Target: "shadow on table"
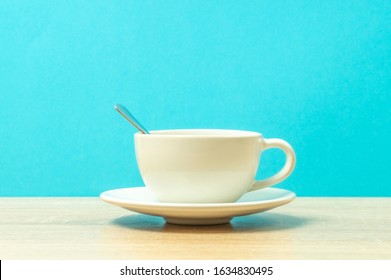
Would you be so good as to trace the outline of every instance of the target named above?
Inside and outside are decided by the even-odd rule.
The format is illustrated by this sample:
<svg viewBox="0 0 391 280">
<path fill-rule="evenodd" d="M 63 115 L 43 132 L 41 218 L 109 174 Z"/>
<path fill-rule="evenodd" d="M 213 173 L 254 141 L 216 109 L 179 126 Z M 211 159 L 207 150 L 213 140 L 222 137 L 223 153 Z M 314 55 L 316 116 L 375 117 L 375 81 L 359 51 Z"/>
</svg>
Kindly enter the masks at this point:
<svg viewBox="0 0 391 280">
<path fill-rule="evenodd" d="M 197 232 L 204 233 L 221 233 L 259 231 L 277 231 L 290 229 L 294 228 L 303 227 L 310 223 L 310 218 L 292 216 L 283 214 L 271 213 L 263 213 L 259 214 L 233 218 L 230 223 L 218 225 L 193 226 L 187 225 L 178 225 L 166 223 L 164 219 L 160 217 L 151 216 L 142 214 L 126 215 L 111 221 L 111 224 L 125 228 L 148 231 L 191 233 Z"/>
</svg>

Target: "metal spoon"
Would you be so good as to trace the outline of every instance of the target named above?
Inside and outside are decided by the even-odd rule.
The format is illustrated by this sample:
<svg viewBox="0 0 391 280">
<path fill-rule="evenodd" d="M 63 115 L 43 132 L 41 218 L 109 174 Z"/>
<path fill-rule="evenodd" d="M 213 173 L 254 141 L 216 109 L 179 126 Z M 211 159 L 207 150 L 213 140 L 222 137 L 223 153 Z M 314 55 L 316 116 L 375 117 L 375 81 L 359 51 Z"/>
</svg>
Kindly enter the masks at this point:
<svg viewBox="0 0 391 280">
<path fill-rule="evenodd" d="M 148 130 L 140 124 L 137 120 L 124 106 L 120 104 L 116 104 L 114 107 L 122 116 L 142 133 L 145 134 L 150 134 Z"/>
</svg>

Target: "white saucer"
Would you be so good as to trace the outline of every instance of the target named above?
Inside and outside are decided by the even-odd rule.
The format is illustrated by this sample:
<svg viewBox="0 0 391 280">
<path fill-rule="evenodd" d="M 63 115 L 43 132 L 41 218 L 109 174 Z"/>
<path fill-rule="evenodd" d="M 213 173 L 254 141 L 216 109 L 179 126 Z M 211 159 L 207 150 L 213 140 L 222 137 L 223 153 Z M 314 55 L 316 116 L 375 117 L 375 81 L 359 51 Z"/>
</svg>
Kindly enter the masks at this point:
<svg viewBox="0 0 391 280">
<path fill-rule="evenodd" d="M 168 203 L 162 203 L 157 201 L 146 187 L 134 187 L 132 188 L 127 188 L 111 190 L 104 192 L 100 195 L 101 199 L 107 202 L 124 208 L 133 211 L 145 214 L 157 216 L 162 216 L 168 223 L 188 225 L 206 225 L 228 223 L 233 217 L 247 215 L 265 211 L 291 202 L 295 197 L 295 193 L 287 190 L 275 188 L 268 188 L 250 192 L 241 197 L 237 202 L 231 203 L 210 203 L 202 204 Z"/>
</svg>

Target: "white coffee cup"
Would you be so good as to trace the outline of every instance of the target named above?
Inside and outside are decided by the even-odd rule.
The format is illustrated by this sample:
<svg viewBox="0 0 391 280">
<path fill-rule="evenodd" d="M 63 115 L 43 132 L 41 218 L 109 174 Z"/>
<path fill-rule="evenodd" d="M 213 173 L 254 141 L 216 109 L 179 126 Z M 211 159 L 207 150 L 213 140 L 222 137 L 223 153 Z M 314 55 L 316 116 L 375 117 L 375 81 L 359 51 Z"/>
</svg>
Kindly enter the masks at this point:
<svg viewBox="0 0 391 280">
<path fill-rule="evenodd" d="M 138 166 L 145 184 L 157 198 L 160 202 L 181 203 L 225 203 L 234 202 L 247 192 L 256 190 L 277 184 L 289 176 L 295 165 L 295 154 L 291 146 L 282 139 L 264 139 L 260 133 L 248 131 L 212 129 L 188 129 L 186 130 L 169 130 L 151 131 L 151 134 L 135 133 L 135 149 Z M 267 179 L 259 181 L 254 180 L 259 164 L 261 153 L 268 148 L 280 148 L 286 153 L 286 161 L 282 169 L 275 175 Z"/>
</svg>

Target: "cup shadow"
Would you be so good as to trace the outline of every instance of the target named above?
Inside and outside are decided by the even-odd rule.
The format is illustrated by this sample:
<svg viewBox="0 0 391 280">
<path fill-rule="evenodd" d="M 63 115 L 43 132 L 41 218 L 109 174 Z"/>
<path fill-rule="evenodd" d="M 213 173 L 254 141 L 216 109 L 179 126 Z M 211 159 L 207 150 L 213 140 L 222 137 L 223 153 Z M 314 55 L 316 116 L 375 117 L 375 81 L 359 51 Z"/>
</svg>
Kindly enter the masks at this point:
<svg viewBox="0 0 391 280">
<path fill-rule="evenodd" d="M 167 223 L 163 218 L 141 214 L 126 215 L 118 218 L 111 221 L 111 224 L 124 228 L 136 230 L 149 231 L 167 233 L 177 232 L 186 234 L 187 233 L 228 233 L 253 232 L 258 231 L 262 232 L 287 230 L 289 229 L 303 227 L 307 225 L 311 222 L 311 218 L 274 213 L 261 213 L 252 215 L 237 217 L 233 218 L 229 223 L 217 225 L 199 225 L 195 226 L 189 225 L 178 225 Z"/>
</svg>

